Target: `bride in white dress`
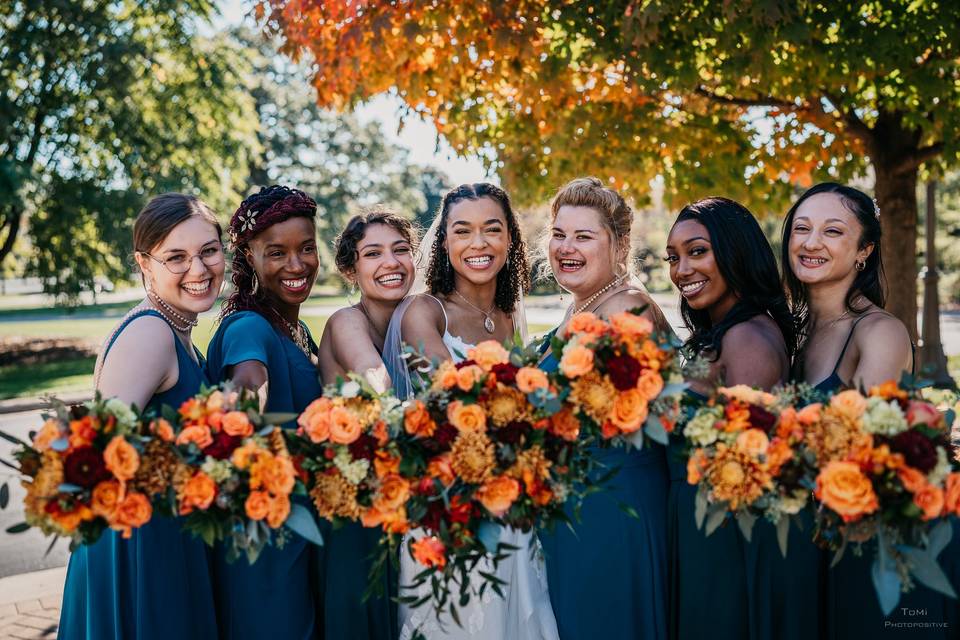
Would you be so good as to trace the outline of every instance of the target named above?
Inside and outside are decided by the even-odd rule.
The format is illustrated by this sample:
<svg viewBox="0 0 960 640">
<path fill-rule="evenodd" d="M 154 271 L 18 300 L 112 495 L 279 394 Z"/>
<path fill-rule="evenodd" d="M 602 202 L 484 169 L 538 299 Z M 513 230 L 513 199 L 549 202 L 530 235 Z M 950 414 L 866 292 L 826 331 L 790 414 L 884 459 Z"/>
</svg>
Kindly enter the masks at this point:
<svg viewBox="0 0 960 640">
<path fill-rule="evenodd" d="M 491 184 L 462 185 L 446 194 L 439 214 L 421 246 L 432 251 L 424 279 L 429 292 L 409 297 L 397 307 L 386 335 L 384 360 L 399 398 L 406 399 L 417 389 L 417 379 L 411 381 L 402 352 L 402 344 L 413 346 L 431 360 L 463 360 L 471 346 L 490 338 L 502 342 L 512 339 L 517 331 L 525 339 L 526 328 L 521 299 L 528 283 L 525 247 L 506 192 Z M 504 528 L 499 541 L 519 548 L 498 564 L 495 573 L 505 583 L 503 599 L 488 587 L 481 598 L 473 594 L 468 606 L 457 609 L 462 626 L 447 617 L 437 622 L 432 608 L 427 603 L 415 609 L 399 605 L 400 639 L 409 640 L 417 630 L 429 640 L 481 639 L 498 640 L 558 640 L 558 633 L 548 593 L 545 567 L 534 534 Z M 414 593 L 405 588 L 422 569 L 408 554 L 406 541 L 400 555 L 400 595 L 424 595 L 430 592 L 429 582 Z M 492 573 L 492 563 L 486 562 L 477 569 Z"/>
</svg>

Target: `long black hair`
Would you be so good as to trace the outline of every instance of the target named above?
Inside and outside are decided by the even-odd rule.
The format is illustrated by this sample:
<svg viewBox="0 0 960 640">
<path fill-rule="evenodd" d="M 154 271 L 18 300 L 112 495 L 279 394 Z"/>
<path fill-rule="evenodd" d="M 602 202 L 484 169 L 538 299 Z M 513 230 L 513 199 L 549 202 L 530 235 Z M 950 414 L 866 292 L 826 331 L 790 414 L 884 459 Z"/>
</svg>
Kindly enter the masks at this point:
<svg viewBox="0 0 960 640">
<path fill-rule="evenodd" d="M 791 309 L 797 320 L 798 333 L 801 337 L 807 333 L 810 316 L 806 285 L 797 278 L 791 267 L 789 249 L 793 220 L 798 209 L 808 198 L 821 193 L 836 193 L 844 207 L 857 218 L 862 230 L 858 245 L 859 250 L 873 243 L 873 250 L 867 258 L 863 269 L 859 270 L 845 297 L 845 307 L 852 313 L 860 313 L 866 309 L 855 307 L 855 300 L 862 296 L 881 309 L 885 307 L 886 297 L 881 252 L 881 228 L 878 209 L 874 201 L 860 190 L 833 182 L 824 182 L 816 185 L 805 191 L 789 210 L 783 222 L 781 251 L 783 272 L 783 287 L 787 292 Z"/>
<path fill-rule="evenodd" d="M 793 355 L 796 344 L 796 325 L 787 303 L 781 284 L 774 254 L 754 215 L 741 204 L 723 197 L 709 197 L 688 205 L 681 210 L 674 224 L 691 220 L 703 225 L 708 231 L 718 270 L 728 286 L 736 295 L 738 300 L 728 313 L 714 326 L 707 310 L 695 310 L 681 297 L 680 309 L 683 320 L 691 335 L 686 344 L 695 353 L 708 353 L 718 359 L 720 355 L 722 338 L 731 327 L 759 315 L 767 315 L 776 323 L 782 334 L 789 356 Z"/>
<path fill-rule="evenodd" d="M 431 293 L 448 295 L 453 292 L 455 284 L 454 273 L 445 245 L 447 223 L 450 209 L 456 204 L 464 200 L 478 200 L 485 197 L 497 202 L 503 211 L 510 239 L 506 265 L 497 274 L 496 282 L 495 305 L 505 313 L 512 313 L 521 297 L 529 288 L 530 283 L 525 244 L 508 195 L 504 190 L 490 183 L 462 184 L 445 194 L 437 214 L 440 218 L 426 273 L 426 281 Z"/>
</svg>

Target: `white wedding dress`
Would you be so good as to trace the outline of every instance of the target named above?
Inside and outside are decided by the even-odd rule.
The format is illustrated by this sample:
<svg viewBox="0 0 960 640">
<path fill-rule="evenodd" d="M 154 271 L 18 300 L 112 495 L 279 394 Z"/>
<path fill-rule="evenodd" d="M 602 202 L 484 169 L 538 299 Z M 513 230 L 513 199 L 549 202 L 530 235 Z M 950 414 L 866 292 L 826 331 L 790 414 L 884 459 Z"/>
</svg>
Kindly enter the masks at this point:
<svg viewBox="0 0 960 640">
<path fill-rule="evenodd" d="M 508 558 L 500 562 L 495 571 L 490 560 L 483 560 L 476 570 L 494 574 L 507 585 L 502 588 L 504 599 L 488 587 L 481 598 L 474 593 L 466 607 L 458 607 L 459 625 L 446 614 L 438 621 L 429 601 L 415 609 L 403 604 L 399 605 L 400 640 L 410 640 L 417 630 L 428 640 L 560 640 L 549 597 L 546 570 L 539 543 L 532 533 L 524 533 L 511 528 L 504 528 L 499 541 L 518 548 Z M 410 555 L 408 545 L 416 536 L 425 534 L 421 529 L 405 536 L 400 555 L 400 595 L 421 597 L 431 593 L 429 581 L 417 590 L 404 589 L 423 568 Z M 444 308 L 445 326 L 443 340 L 454 361 L 460 361 L 472 346 L 448 332 L 446 325 L 446 312 Z M 398 327 L 409 300 L 405 300 L 398 308 L 390 324 Z M 390 371 L 398 396 L 404 393 L 403 384 L 396 384 L 402 376 L 398 371 Z M 481 584 L 482 579 L 478 573 L 470 585 L 475 588 Z M 531 544 L 536 548 L 531 555 Z"/>
</svg>

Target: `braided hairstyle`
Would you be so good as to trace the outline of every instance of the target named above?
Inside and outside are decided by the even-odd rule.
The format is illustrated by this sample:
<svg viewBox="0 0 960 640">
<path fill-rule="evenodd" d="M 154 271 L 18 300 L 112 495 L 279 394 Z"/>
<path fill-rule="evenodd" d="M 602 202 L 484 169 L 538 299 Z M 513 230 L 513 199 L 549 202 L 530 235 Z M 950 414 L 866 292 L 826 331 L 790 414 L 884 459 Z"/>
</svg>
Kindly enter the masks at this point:
<svg viewBox="0 0 960 640">
<path fill-rule="evenodd" d="M 519 226 L 508 195 L 503 189 L 489 183 L 462 184 L 446 193 L 437 214 L 440 218 L 426 273 L 426 281 L 431 293 L 449 295 L 455 288 L 454 271 L 445 246 L 447 223 L 450 209 L 456 204 L 465 200 L 475 201 L 485 197 L 498 203 L 504 214 L 510 239 L 506 265 L 497 273 L 495 299 L 495 305 L 505 313 L 513 313 L 521 296 L 529 290 L 530 282 L 526 250 Z"/>
<path fill-rule="evenodd" d="M 276 323 L 278 319 L 261 287 L 255 294 L 253 290 L 253 279 L 255 272 L 246 257 L 250 240 L 272 226 L 295 217 L 304 217 L 314 221 L 317 206 L 314 200 L 301 191 L 286 186 L 275 185 L 261 188 L 259 192 L 246 198 L 232 217 L 228 228 L 234 252 L 232 263 L 232 273 L 233 293 L 222 303 L 219 320 L 237 311 L 248 310 L 257 312 L 272 323 Z"/>
</svg>

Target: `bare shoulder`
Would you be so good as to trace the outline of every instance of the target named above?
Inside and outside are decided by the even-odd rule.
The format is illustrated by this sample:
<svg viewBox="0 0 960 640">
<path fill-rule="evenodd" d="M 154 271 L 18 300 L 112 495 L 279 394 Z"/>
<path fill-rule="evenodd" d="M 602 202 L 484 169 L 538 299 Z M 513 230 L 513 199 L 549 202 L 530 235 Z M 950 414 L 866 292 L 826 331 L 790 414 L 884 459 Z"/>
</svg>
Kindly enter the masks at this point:
<svg viewBox="0 0 960 640">
<path fill-rule="evenodd" d="M 444 321 L 444 312 L 440 302 L 432 296 L 421 294 L 416 294 L 413 298 L 406 310 L 402 321 L 404 327 L 417 327 L 425 323 L 437 326 L 442 330 Z"/>
<path fill-rule="evenodd" d="M 144 357 L 173 352 L 175 338 L 170 326 L 165 320 L 153 315 L 142 315 L 129 322 L 117 336 L 110 350 L 110 354 L 119 349 L 127 356 Z"/>
<path fill-rule="evenodd" d="M 786 351 L 782 335 L 773 320 L 765 316 L 756 316 L 731 327 L 724 333 L 721 343 L 723 353 L 731 352 L 736 353 L 747 352 L 763 358 L 777 358 L 781 353 Z"/>
<path fill-rule="evenodd" d="M 606 315 L 611 315 L 619 312 L 642 308 L 647 312 L 652 307 L 657 305 L 648 294 L 638 289 L 627 289 L 615 293 L 602 304 L 603 310 Z"/>
<path fill-rule="evenodd" d="M 328 326 L 331 329 L 338 329 L 355 326 L 359 323 L 366 323 L 366 318 L 360 310 L 352 306 L 337 309 L 327 320 L 324 331 L 326 334 Z"/>
<path fill-rule="evenodd" d="M 911 341 L 907 328 L 900 320 L 885 310 L 870 311 L 861 318 L 857 325 L 856 338 L 858 344 L 872 344 L 899 345 L 909 346 Z"/>
</svg>

